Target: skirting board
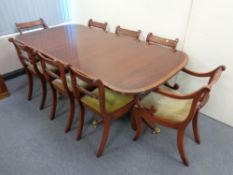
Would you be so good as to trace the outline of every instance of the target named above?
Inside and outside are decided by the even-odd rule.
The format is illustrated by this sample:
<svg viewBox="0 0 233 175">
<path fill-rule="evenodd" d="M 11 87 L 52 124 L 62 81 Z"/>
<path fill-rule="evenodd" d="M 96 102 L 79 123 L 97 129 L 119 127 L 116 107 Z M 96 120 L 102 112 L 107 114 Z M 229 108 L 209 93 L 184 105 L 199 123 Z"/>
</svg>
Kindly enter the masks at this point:
<svg viewBox="0 0 233 175">
<path fill-rule="evenodd" d="M 25 74 L 24 68 L 22 68 L 17 70 L 4 74 L 3 77 L 5 81 L 15 78 L 21 75 Z"/>
</svg>

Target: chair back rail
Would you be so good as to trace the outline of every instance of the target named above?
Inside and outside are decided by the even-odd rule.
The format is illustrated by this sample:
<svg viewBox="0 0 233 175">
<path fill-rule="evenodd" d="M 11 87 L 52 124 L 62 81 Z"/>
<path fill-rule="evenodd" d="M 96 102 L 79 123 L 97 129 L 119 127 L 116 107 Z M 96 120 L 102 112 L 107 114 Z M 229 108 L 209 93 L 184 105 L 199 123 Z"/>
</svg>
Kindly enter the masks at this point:
<svg viewBox="0 0 233 175">
<path fill-rule="evenodd" d="M 126 36 L 134 38 L 138 40 L 139 40 L 140 34 L 141 34 L 141 30 L 136 31 L 122 28 L 119 26 L 117 26 L 115 32 L 116 35 L 122 36 Z"/>
<path fill-rule="evenodd" d="M 107 22 L 103 23 L 95 21 L 91 19 L 88 21 L 88 27 L 94 27 L 102 29 L 102 30 L 107 31 L 107 27 L 108 23 Z"/>
<path fill-rule="evenodd" d="M 47 25 L 41 17 L 40 19 L 33 21 L 28 22 L 18 23 L 15 24 L 17 29 L 21 36 L 23 33 L 23 31 L 27 30 L 31 28 L 37 28 L 41 27 L 45 29 L 49 28 L 48 27 Z"/>
<path fill-rule="evenodd" d="M 178 44 L 179 39 L 177 38 L 174 40 L 173 40 L 166 38 L 161 37 L 153 35 L 154 34 L 150 33 L 147 35 L 146 42 L 149 44 L 156 44 L 168 47 L 174 49 L 172 50 L 176 50 L 177 42 Z"/>
<path fill-rule="evenodd" d="M 16 52 L 21 63 L 25 69 L 28 69 L 28 66 L 31 64 L 32 65 L 34 69 L 37 74 L 41 74 L 40 73 L 36 65 L 37 61 L 35 51 L 29 47 L 24 45 L 24 44 L 21 43 L 12 38 L 8 38 L 9 42 L 12 42 L 15 48 L 16 48 Z"/>
<path fill-rule="evenodd" d="M 100 111 L 102 114 L 106 114 L 105 103 L 105 99 L 104 86 L 101 80 L 100 80 L 93 78 L 90 77 L 84 74 L 73 67 L 73 66 L 70 65 L 68 66 L 70 71 L 72 83 L 73 92 L 76 97 L 81 98 L 81 94 L 84 94 L 91 97 L 96 99 L 99 100 L 100 107 Z M 88 83 L 89 86 L 98 88 L 99 92 L 99 96 L 97 96 L 90 91 L 79 86 L 78 85 L 76 78 L 78 78 L 82 80 L 87 83 Z"/>
</svg>

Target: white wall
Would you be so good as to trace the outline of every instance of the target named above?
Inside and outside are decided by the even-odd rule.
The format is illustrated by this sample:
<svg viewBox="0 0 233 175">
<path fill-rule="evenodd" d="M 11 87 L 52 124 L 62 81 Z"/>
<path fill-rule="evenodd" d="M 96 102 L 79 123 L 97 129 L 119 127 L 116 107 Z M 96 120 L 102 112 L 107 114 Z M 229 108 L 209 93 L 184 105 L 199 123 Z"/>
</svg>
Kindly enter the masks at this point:
<svg viewBox="0 0 233 175">
<path fill-rule="evenodd" d="M 142 38 L 144 40 L 149 32 L 152 32 L 165 37 L 174 38 L 179 38 L 180 40 L 178 48 L 181 48 L 184 40 L 184 35 L 186 28 L 191 0 L 180 0 L 176 1 L 166 0 L 148 0 L 144 1 L 140 0 L 97 0 L 71 0 L 71 8 L 73 20 L 74 22 L 87 25 L 88 20 L 92 18 L 95 20 L 108 22 L 111 32 L 115 32 L 115 27 L 118 25 L 131 29 L 135 29 L 136 30 L 141 29 L 143 33 Z"/>
<path fill-rule="evenodd" d="M 13 45 L 13 44 L 8 41 L 8 37 L 13 37 L 16 35 L 7 35 L 9 36 L 4 36 L 0 37 L 0 74 L 4 74 L 10 72 L 11 72 L 18 69 L 22 67 L 17 56 L 15 49 Z"/>
<path fill-rule="evenodd" d="M 144 32 L 142 39 L 145 39 L 147 33 L 152 32 L 159 35 L 171 38 L 179 37 L 180 41 L 177 49 L 183 49 L 190 57 L 190 61 L 188 67 L 198 71 L 204 71 L 211 70 L 220 64 L 224 64 L 228 67 L 212 92 L 211 97 L 209 102 L 202 112 L 216 119 L 233 126 L 232 108 L 233 106 L 233 82 L 233 61 L 233 15 L 232 11 L 233 7 L 233 0 L 180 0 L 176 1 L 166 0 L 149 0 L 145 1 L 137 0 L 130 0 L 126 1 L 122 0 L 113 1 L 105 0 L 71 0 L 73 21 L 77 23 L 87 24 L 89 17 L 99 21 L 107 21 L 110 26 L 110 31 L 114 32 L 116 26 L 119 25 L 129 28 L 136 29 L 140 29 Z M 200 86 L 204 81 L 197 79 L 189 79 L 192 77 L 187 77 L 179 74 L 178 80 L 184 88 L 180 89 L 189 92 Z"/>
<path fill-rule="evenodd" d="M 224 122 L 232 126 L 233 126 L 233 80 L 233 11 L 232 13 L 233 5 L 233 0 L 194 0 L 191 17 L 188 30 L 187 35 L 184 46 L 184 51 L 190 55 L 190 61 L 188 67 L 201 71 L 210 70 L 219 65 L 222 64 L 226 65 L 227 69 L 223 74 L 219 82 L 217 83 L 212 92 L 211 97 L 209 102 L 203 110 L 203 114 L 204 113 L 216 119 Z M 183 80 L 188 89 L 195 87 L 201 83 L 198 80 L 194 81 L 186 80 L 188 79 L 179 78 L 179 80 Z"/>
</svg>

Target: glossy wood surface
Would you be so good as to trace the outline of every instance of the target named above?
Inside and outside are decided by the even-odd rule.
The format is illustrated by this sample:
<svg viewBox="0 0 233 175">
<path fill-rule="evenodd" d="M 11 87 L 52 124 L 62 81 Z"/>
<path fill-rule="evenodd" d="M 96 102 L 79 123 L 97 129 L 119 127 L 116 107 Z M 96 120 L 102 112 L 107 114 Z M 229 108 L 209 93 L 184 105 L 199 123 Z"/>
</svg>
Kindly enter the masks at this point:
<svg viewBox="0 0 233 175">
<path fill-rule="evenodd" d="M 65 64 L 70 64 L 74 66 L 83 73 L 94 78 L 101 79 L 105 85 L 114 90 L 124 93 L 140 93 L 154 88 L 165 82 L 183 68 L 186 64 L 188 60 L 187 55 L 179 51 L 174 52 L 174 51 L 155 45 L 149 45 L 145 42 L 141 42 L 135 41 L 126 37 L 121 37 L 111 33 L 107 33 L 94 29 L 79 25 L 67 25 L 29 33 L 16 37 L 17 40 L 32 48 L 61 61 Z"/>
</svg>

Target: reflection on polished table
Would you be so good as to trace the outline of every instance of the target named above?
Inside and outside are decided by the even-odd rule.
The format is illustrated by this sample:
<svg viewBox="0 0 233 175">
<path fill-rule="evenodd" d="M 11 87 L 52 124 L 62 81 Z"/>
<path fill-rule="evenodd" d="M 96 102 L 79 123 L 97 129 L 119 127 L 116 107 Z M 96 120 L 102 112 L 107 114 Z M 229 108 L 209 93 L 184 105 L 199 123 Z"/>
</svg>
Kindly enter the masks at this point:
<svg viewBox="0 0 233 175">
<path fill-rule="evenodd" d="M 136 41 L 126 37 L 121 37 L 114 34 L 105 32 L 80 25 L 67 25 L 29 33 L 16 37 L 16 40 L 32 48 L 61 61 L 67 65 L 72 65 L 88 76 L 103 80 L 104 85 L 116 91 L 124 93 L 140 93 L 154 88 L 165 82 L 177 73 L 186 65 L 188 58 L 186 54 L 180 51 L 175 51 L 155 45 L 148 45 L 148 43 Z"/>
</svg>

